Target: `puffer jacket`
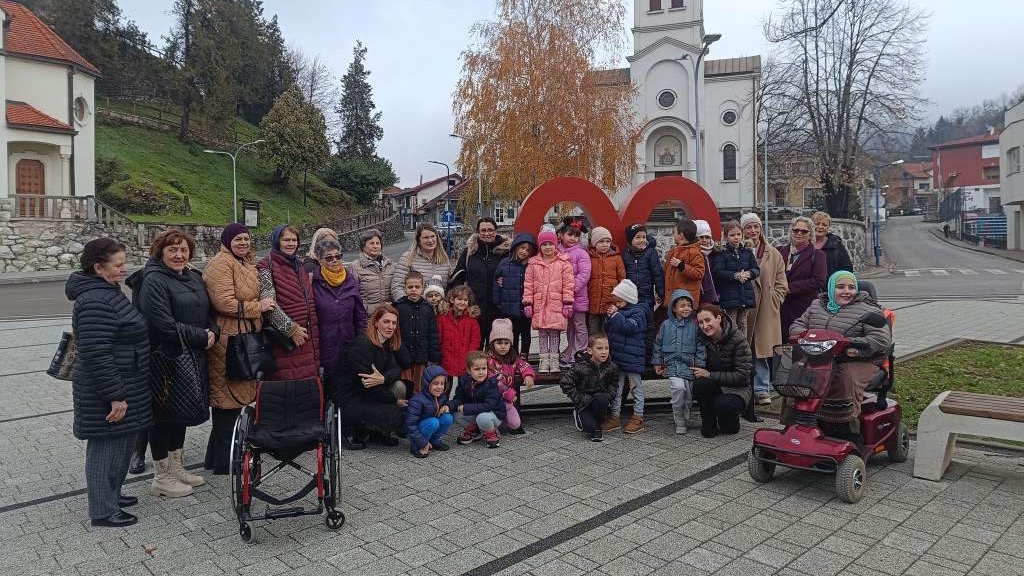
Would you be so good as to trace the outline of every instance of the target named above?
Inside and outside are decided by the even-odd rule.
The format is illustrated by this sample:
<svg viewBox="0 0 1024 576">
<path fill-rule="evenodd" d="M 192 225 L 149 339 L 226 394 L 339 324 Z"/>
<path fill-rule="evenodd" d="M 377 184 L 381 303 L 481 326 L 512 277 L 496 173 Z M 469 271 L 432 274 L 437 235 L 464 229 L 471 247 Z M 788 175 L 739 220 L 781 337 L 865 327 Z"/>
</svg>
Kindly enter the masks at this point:
<svg viewBox="0 0 1024 576">
<path fill-rule="evenodd" d="M 421 391 L 411 397 L 405 411 L 405 426 L 408 439 L 413 450 L 417 451 L 421 449 L 428 443 L 430 439 L 422 435 L 419 428 L 420 422 L 429 418 L 441 416 L 441 408 L 447 405 L 447 401 L 442 392 L 442 397 L 435 397 L 429 393 L 429 380 L 425 372 Z"/>
<path fill-rule="evenodd" d="M 737 249 L 727 244 L 716 248 L 712 254 L 711 269 L 719 299 L 720 306 L 725 309 L 752 308 L 756 305 L 754 281 L 760 274 L 760 270 L 753 252 L 748 244 L 741 244 Z M 751 279 L 744 283 L 734 278 L 734 274 L 745 270 L 751 272 Z"/>
<path fill-rule="evenodd" d="M 694 241 L 690 243 L 673 247 L 666 255 L 664 267 L 665 279 L 665 291 L 672 294 L 677 289 L 684 289 L 694 296 L 693 306 L 696 311 L 700 305 L 700 294 L 703 277 L 707 272 L 705 268 L 705 261 L 698 242 Z M 674 267 L 670 265 L 670 260 L 674 257 L 681 261 L 679 265 Z M 664 302 L 665 307 L 671 312 L 668 302 Z"/>
<path fill-rule="evenodd" d="M 573 403 L 576 410 L 583 410 L 589 406 L 595 394 L 604 393 L 614 398 L 617 392 L 620 370 L 612 359 L 600 364 L 594 362 L 587 350 L 579 350 L 574 357 L 574 362 L 569 369 L 560 373 L 560 387 L 562 391 Z"/>
<path fill-rule="evenodd" d="M 476 319 L 479 315 L 479 309 L 457 316 L 454 310 L 450 310 L 437 319 L 438 332 L 441 348 L 441 364 L 449 374 L 457 374 L 465 371 L 467 353 L 480 349 L 481 340 L 479 323 Z"/>
<path fill-rule="evenodd" d="M 435 316 L 433 308 L 423 297 L 414 302 L 403 296 L 393 304 L 399 315 L 399 327 L 401 334 L 403 347 L 409 354 L 408 361 L 414 364 L 440 363 L 442 358 L 441 345 L 438 326 L 438 320 Z"/>
<path fill-rule="evenodd" d="M 359 282 L 360 295 L 367 315 L 372 315 L 376 308 L 385 303 L 393 302 L 391 289 L 393 278 L 395 274 L 395 263 L 385 256 L 378 260 L 372 258 L 361 252 L 359 257 L 348 265 L 348 270 Z"/>
<path fill-rule="evenodd" d="M 647 315 L 645 310 L 640 304 L 629 304 L 608 317 L 606 326 L 611 352 L 611 358 L 618 366 L 621 371 L 629 373 L 643 373 L 645 369 L 645 336 L 647 329 Z"/>
<path fill-rule="evenodd" d="M 411 270 L 416 270 L 423 275 L 425 283 L 431 280 L 433 276 L 439 276 L 441 285 L 447 287 L 451 273 L 451 266 L 449 262 L 435 263 L 425 257 L 415 246 L 411 251 L 403 255 L 396 264 L 391 286 L 391 293 L 394 302 L 405 295 L 404 284 L 405 278 Z M 435 250 L 443 251 L 440 245 Z"/>
<path fill-rule="evenodd" d="M 518 260 L 515 255 L 519 247 L 523 244 L 529 244 L 533 249 L 533 253 L 537 251 L 536 241 L 533 235 L 528 233 L 519 233 L 512 242 L 509 255 L 501 260 L 495 271 L 492 299 L 501 314 L 513 318 L 518 318 L 523 316 L 522 304 L 523 300 L 523 288 L 528 260 Z M 500 286 L 497 282 L 498 278 L 502 281 Z"/>
<path fill-rule="evenodd" d="M 664 272 L 653 237 L 649 241 L 648 246 L 641 252 L 637 253 L 631 249 L 624 250 L 622 256 L 626 276 L 638 287 L 639 301 L 653 308 L 655 298 L 664 299 L 665 293 L 665 281 Z"/>
<path fill-rule="evenodd" d="M 850 304 L 841 307 L 837 313 L 833 314 L 826 309 L 828 301 L 826 295 L 815 300 L 800 317 L 793 322 L 789 332 L 790 336 L 797 335 L 809 329 L 821 329 L 834 331 L 845 335 L 852 343 L 867 345 L 867 348 L 860 348 L 862 358 L 879 365 L 887 358 L 892 339 L 891 329 L 888 325 L 876 328 L 861 321 L 864 316 L 871 313 L 883 314 L 882 308 L 872 300 L 867 292 L 861 290 Z"/>
<path fill-rule="evenodd" d="M 150 348 L 146 321 L 141 312 L 130 303 L 118 285 L 111 284 L 100 277 L 78 271 L 71 274 L 66 282 L 65 296 L 74 302 L 72 329 L 76 339 L 77 355 L 72 369 L 73 417 L 73 434 L 78 439 L 104 438 L 130 434 L 134 435 L 149 428 L 153 422 L 152 399 L 148 380 Z M 124 401 L 128 404 L 125 416 L 116 423 L 107 422 L 106 417 L 110 412 L 112 401 Z"/>
<path fill-rule="evenodd" d="M 217 324 L 220 328 L 221 334 L 214 346 L 207 352 L 210 374 L 210 406 L 221 409 L 237 409 L 253 401 L 255 397 L 256 387 L 255 381 L 227 381 L 225 358 L 228 339 L 233 335 L 248 332 L 259 332 L 262 328 L 262 317 L 259 304 L 259 281 L 251 252 L 245 259 L 238 259 L 224 246 L 210 261 L 203 272 L 203 277 Z M 242 320 L 238 314 L 240 306 L 242 313 Z"/>
<path fill-rule="evenodd" d="M 458 413 L 459 406 L 463 406 L 463 415 L 472 416 L 486 412 L 492 412 L 501 420 L 506 419 L 506 408 L 497 386 L 497 380 L 490 376 L 482 382 L 476 382 L 466 372 L 458 377 L 458 384 L 454 394 L 449 403 L 450 410 L 454 414 Z"/>
<path fill-rule="evenodd" d="M 449 283 L 449 288 L 458 285 L 468 285 L 473 292 L 476 303 L 485 313 L 489 311 L 493 314 L 497 302 L 494 298 L 493 287 L 497 269 L 502 259 L 508 255 L 513 241 L 498 234 L 492 243 L 485 243 L 480 241 L 476 233 L 471 235 L 457 261 Z"/>
<path fill-rule="evenodd" d="M 581 242 L 567 249 L 559 243 L 558 250 L 568 258 L 574 278 L 573 301 L 573 311 L 578 312 L 587 312 L 589 308 L 589 299 L 588 286 L 591 276 L 591 263 L 589 255 Z"/>
<path fill-rule="evenodd" d="M 619 282 L 626 278 L 625 268 L 622 257 L 613 244 L 607 253 L 603 255 L 597 253 L 596 249 L 592 247 L 589 252 L 591 263 L 591 276 L 589 286 L 589 312 L 593 314 L 605 314 L 608 306 L 613 304 L 612 291 Z"/>
<path fill-rule="evenodd" d="M 272 347 L 277 364 L 277 372 L 266 376 L 270 380 L 293 380 L 316 377 L 319 373 L 320 363 L 318 317 L 309 275 L 300 265 L 297 270 L 286 257 L 275 250 L 261 260 L 257 265 L 261 288 L 261 297 L 273 297 L 278 305 L 268 315 L 268 320 L 281 332 L 290 336 L 301 326 L 307 329 L 308 339 L 304 344 L 288 351 L 276 345 Z"/>
<path fill-rule="evenodd" d="M 367 323 L 367 313 L 360 296 L 360 289 L 358 279 L 347 271 L 345 280 L 337 287 L 330 286 L 324 278 L 319 265 L 312 273 L 313 293 L 317 314 L 319 341 L 320 362 L 326 373 L 336 368 L 339 354 L 346 350 L 357 334 L 365 332 Z"/>
<path fill-rule="evenodd" d="M 826 278 L 829 278 L 835 272 L 840 270 L 853 271 L 853 265 L 848 252 L 841 238 L 837 234 L 829 233 L 821 250 L 826 256 Z"/>
<path fill-rule="evenodd" d="M 706 368 L 709 372 L 709 380 L 720 387 L 722 394 L 733 394 L 743 399 L 745 405 L 750 401 L 751 391 L 752 355 L 744 334 L 738 330 L 728 315 L 722 315 L 722 337 L 716 342 L 702 334 L 700 336 L 706 351 Z"/>
<path fill-rule="evenodd" d="M 509 363 L 505 363 L 490 353 L 488 359 L 488 375 L 497 379 L 498 383 L 506 386 L 510 388 L 514 388 L 514 382 L 516 377 L 535 377 L 536 374 L 532 366 L 520 354 L 515 354 L 515 360 Z"/>
<path fill-rule="evenodd" d="M 565 255 L 558 253 L 553 260 L 548 262 L 540 255 L 530 258 L 526 271 L 526 278 L 524 283 L 523 304 L 533 306 L 532 329 L 545 329 L 566 330 L 567 320 L 562 313 L 562 306 L 572 304 L 574 296 L 574 284 L 572 267 Z"/>
<path fill-rule="evenodd" d="M 690 367 L 705 367 L 705 349 L 698 336 L 699 332 L 696 321 L 693 317 L 681 319 L 670 312 L 669 316 L 662 324 L 656 337 L 652 357 L 652 365 L 666 367 L 665 377 L 677 377 L 692 381 L 694 377 Z M 687 290 L 677 289 L 672 294 L 669 311 L 673 308 L 676 301 L 682 297 L 693 298 Z"/>
</svg>

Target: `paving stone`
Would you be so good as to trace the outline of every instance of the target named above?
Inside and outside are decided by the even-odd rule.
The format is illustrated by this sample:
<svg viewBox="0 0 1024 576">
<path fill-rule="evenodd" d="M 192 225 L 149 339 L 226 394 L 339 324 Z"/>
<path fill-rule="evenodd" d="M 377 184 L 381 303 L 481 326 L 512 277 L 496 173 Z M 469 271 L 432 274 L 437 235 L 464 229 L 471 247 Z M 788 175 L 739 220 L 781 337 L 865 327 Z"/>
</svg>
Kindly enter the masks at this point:
<svg viewBox="0 0 1024 576">
<path fill-rule="evenodd" d="M 904 572 L 904 576 L 962 576 L 971 573 L 971 566 L 961 564 L 949 561 L 948 559 L 925 555 L 918 560 Z"/>
<path fill-rule="evenodd" d="M 795 570 L 814 576 L 834 576 L 840 572 L 855 559 L 829 550 L 815 547 L 809 550 L 787 566 L 788 569 Z"/>
<path fill-rule="evenodd" d="M 984 555 L 972 569 L 972 574 L 977 574 L 987 576 L 1019 576 L 1021 563 L 1020 559 L 1012 556 L 993 551 L 989 551 Z"/>
<path fill-rule="evenodd" d="M 916 561 L 917 556 L 888 546 L 881 545 L 872 548 L 855 560 L 856 565 L 867 568 L 876 572 L 893 575 L 900 575 Z"/>
</svg>

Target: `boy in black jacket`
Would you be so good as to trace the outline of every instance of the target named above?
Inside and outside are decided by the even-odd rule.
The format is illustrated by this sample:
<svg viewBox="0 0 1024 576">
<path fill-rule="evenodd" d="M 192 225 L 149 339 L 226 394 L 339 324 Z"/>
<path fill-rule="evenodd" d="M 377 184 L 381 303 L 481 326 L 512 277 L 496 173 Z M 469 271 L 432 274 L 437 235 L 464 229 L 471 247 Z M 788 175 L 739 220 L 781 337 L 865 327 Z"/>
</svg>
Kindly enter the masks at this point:
<svg viewBox="0 0 1024 576">
<path fill-rule="evenodd" d="M 601 425 L 607 418 L 618 389 L 619 367 L 609 359 L 610 352 L 608 339 L 606 335 L 598 333 L 590 335 L 587 349 L 578 352 L 570 369 L 561 373 L 560 388 L 573 402 L 575 409 L 576 426 L 596 443 L 604 440 Z"/>
<path fill-rule="evenodd" d="M 399 326 L 403 343 L 406 353 L 398 356 L 403 359 L 401 379 L 412 384 L 411 394 L 419 393 L 423 373 L 427 363 L 441 363 L 441 351 L 436 319 L 433 308 L 422 296 L 424 288 L 424 277 L 419 271 L 411 270 L 404 280 L 405 295 L 393 304 L 399 314 Z"/>
</svg>

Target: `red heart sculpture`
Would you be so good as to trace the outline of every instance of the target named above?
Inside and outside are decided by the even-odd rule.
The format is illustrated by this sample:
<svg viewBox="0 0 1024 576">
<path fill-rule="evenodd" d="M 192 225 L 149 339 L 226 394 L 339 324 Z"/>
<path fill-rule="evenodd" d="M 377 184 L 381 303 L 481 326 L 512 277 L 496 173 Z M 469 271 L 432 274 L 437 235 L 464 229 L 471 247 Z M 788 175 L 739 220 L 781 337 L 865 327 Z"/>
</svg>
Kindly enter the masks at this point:
<svg viewBox="0 0 1024 576">
<path fill-rule="evenodd" d="M 536 235 L 544 222 L 545 215 L 552 206 L 562 202 L 572 202 L 580 206 L 592 226 L 602 226 L 609 229 L 615 242 L 620 248 L 625 249 L 625 227 L 633 223 L 645 223 L 654 209 L 665 200 L 676 200 L 680 202 L 691 219 L 702 219 L 707 221 L 713 231 L 721 230 L 720 216 L 714 201 L 702 187 L 692 180 L 678 176 L 667 176 L 649 181 L 637 188 L 623 204 L 622 209 L 617 212 L 610 198 L 601 188 L 586 180 L 573 177 L 560 177 L 542 183 L 529 194 L 521 205 L 514 226 L 516 232 L 526 232 Z"/>
</svg>

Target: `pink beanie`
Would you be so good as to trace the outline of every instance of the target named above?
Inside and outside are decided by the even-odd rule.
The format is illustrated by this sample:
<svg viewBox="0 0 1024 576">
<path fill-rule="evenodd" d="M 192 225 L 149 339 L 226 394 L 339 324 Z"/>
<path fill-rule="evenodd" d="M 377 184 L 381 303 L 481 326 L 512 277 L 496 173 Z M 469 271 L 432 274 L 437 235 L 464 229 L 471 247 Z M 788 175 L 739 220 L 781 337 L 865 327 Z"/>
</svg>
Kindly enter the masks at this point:
<svg viewBox="0 0 1024 576">
<path fill-rule="evenodd" d="M 556 234 L 552 231 L 546 230 L 541 232 L 538 236 L 538 246 L 547 243 L 558 244 L 558 240 Z"/>
</svg>

